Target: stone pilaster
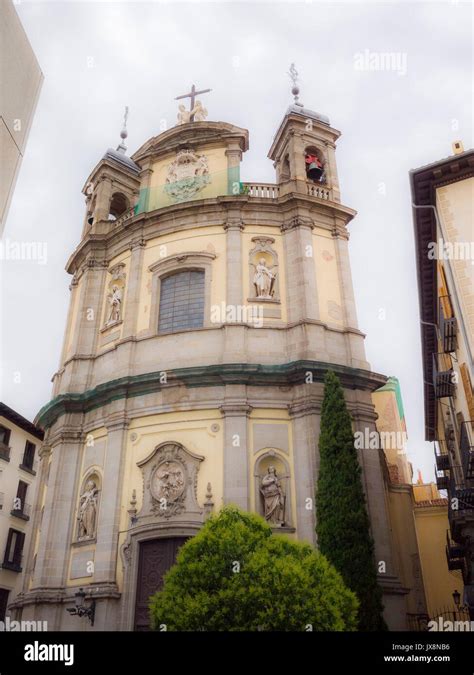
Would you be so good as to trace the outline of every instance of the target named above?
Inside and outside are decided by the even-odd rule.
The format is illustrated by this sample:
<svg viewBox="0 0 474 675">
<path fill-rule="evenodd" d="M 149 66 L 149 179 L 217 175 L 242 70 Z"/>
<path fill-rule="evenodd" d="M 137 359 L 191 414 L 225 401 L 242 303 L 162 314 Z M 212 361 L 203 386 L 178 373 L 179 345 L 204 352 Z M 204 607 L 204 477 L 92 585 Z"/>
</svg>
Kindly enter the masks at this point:
<svg viewBox="0 0 474 675">
<path fill-rule="evenodd" d="M 104 175 L 101 175 L 99 184 L 97 190 L 97 195 L 94 216 L 94 223 L 101 220 L 107 220 L 109 215 L 110 203 L 112 195 L 112 179 Z"/>
<path fill-rule="evenodd" d="M 116 579 L 116 566 L 117 562 L 119 529 L 125 458 L 127 436 L 128 420 L 124 414 L 120 413 L 113 417 L 107 424 L 108 435 L 107 442 L 106 460 L 104 465 L 103 480 L 99 508 L 100 518 L 97 533 L 94 579 L 95 583 L 114 583 Z"/>
<path fill-rule="evenodd" d="M 131 253 L 129 273 L 126 283 L 126 295 L 123 321 L 124 319 L 122 338 L 124 338 L 135 335 L 139 301 L 139 297 L 142 275 L 144 251 L 146 246 L 146 241 L 141 237 L 132 241 L 130 245 Z"/>
<path fill-rule="evenodd" d="M 283 224 L 281 229 L 284 234 L 284 248 L 286 252 L 286 270 L 288 322 L 292 323 L 306 319 L 319 320 L 319 310 L 312 233 L 314 225 L 312 219 L 301 216 L 294 216 Z"/>
<path fill-rule="evenodd" d="M 319 465 L 319 458 L 317 454 L 317 440 L 319 436 L 319 430 L 320 420 L 316 404 L 302 404 L 290 406 L 290 414 L 292 418 L 294 467 L 295 474 L 294 478 L 296 489 L 296 519 L 298 539 L 315 544 L 316 540 L 315 526 L 316 518 L 315 490 L 317 481 L 317 469 Z"/>
<path fill-rule="evenodd" d="M 231 503 L 248 512 L 250 506 L 249 497 L 249 478 L 248 457 L 249 453 L 248 442 L 248 418 L 252 408 L 246 403 L 246 385 L 227 385 L 225 400 L 220 409 L 224 416 L 224 485 L 223 492 L 225 504 Z"/>
<path fill-rule="evenodd" d="M 73 331 L 74 338 L 72 348 L 72 354 L 91 354 L 95 352 L 101 321 L 104 287 L 106 280 L 107 260 L 101 259 L 89 258 L 80 282 L 81 292 L 78 300 L 79 304 L 76 321 Z"/>
<path fill-rule="evenodd" d="M 390 578 L 396 575 L 393 558 L 391 535 L 381 461 L 381 450 L 366 448 L 358 450 L 358 456 L 362 469 L 362 478 L 374 543 L 376 565 L 381 561 L 385 562 L 386 572 L 385 577 Z M 360 431 L 364 437 L 370 437 L 377 432 L 375 421 L 377 416 L 370 398 L 370 393 L 358 392 L 359 399 L 350 408 L 354 426 L 354 432 Z M 364 436 L 366 428 L 371 436 Z M 363 401 L 361 397 L 365 395 L 368 400 Z"/>
<path fill-rule="evenodd" d="M 235 308 L 243 304 L 242 251 L 242 233 L 244 226 L 239 213 L 230 213 L 224 227 L 226 234 L 226 305 L 231 308 Z M 225 344 L 223 357 L 224 363 L 241 362 L 245 359 L 245 326 L 228 324 L 225 328 Z M 226 318 L 222 317 L 224 323 Z"/>
<path fill-rule="evenodd" d="M 240 165 L 242 157 L 242 152 L 239 141 L 230 141 L 225 152 L 228 159 L 228 190 L 229 194 L 239 194 L 240 186 Z"/>
<path fill-rule="evenodd" d="M 33 587 L 46 586 L 50 588 L 63 588 L 67 579 L 67 568 L 76 519 L 77 488 L 83 439 L 81 432 L 63 431 L 53 446 L 43 517 L 41 527 L 41 534 L 34 576 Z M 46 479 L 46 475 L 42 476 L 42 482 Z M 48 470 L 46 465 L 42 471 Z"/>
</svg>

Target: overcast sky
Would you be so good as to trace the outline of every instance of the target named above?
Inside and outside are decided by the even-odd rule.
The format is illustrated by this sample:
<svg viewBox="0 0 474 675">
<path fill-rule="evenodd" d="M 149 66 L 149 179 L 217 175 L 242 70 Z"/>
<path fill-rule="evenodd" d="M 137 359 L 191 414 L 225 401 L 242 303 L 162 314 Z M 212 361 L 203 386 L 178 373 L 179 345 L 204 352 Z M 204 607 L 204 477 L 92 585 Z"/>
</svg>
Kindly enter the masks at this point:
<svg viewBox="0 0 474 675">
<path fill-rule="evenodd" d="M 211 119 L 230 122 L 250 130 L 250 149 L 243 159 L 242 180 L 274 182 L 274 170 L 266 154 L 291 97 L 287 69 L 294 60 L 301 75 L 301 100 L 307 107 L 328 115 L 332 126 L 343 132 L 336 151 L 343 203 L 359 212 L 350 225 L 350 252 L 360 328 L 367 333 L 366 351 L 373 370 L 400 379 L 409 435 L 409 458 L 427 479 L 432 477 L 434 460 L 430 444 L 424 442 L 421 351 L 413 233 L 408 170 L 452 154 L 451 141 L 462 139 L 466 149 L 472 146 L 472 5 L 464 2 L 332 3 L 312 2 L 172 2 L 21 2 L 15 6 L 44 73 L 44 83 L 4 234 L 4 239 L 47 242 L 48 263 L 1 261 L 2 400 L 31 420 L 51 396 L 50 378 L 58 366 L 68 304 L 70 279 L 63 267 L 79 240 L 84 214 L 83 183 L 106 149 L 118 145 L 124 105 L 130 106 L 128 148 L 129 155 L 160 130 L 161 119 L 173 126 L 177 107 L 173 97 L 188 92 L 191 83 L 214 90 L 203 98 Z M 394 53 L 391 70 L 370 70 L 380 53 Z"/>
</svg>

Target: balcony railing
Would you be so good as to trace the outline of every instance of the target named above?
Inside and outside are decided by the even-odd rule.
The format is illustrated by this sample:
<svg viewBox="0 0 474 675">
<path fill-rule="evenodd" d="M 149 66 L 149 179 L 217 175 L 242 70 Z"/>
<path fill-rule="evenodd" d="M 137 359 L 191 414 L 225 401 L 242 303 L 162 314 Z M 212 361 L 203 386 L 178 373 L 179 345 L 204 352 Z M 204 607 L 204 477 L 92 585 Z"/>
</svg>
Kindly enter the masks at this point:
<svg viewBox="0 0 474 675">
<path fill-rule="evenodd" d="M 323 186 L 311 183 L 307 183 L 307 192 L 309 196 L 313 196 L 317 197 L 321 199 L 328 200 L 330 199 L 330 190 Z"/>
<path fill-rule="evenodd" d="M 473 426 L 473 421 L 464 421 L 461 426 L 460 443 L 461 459 L 464 475 L 466 479 L 474 479 L 474 439 L 472 430 Z"/>
<path fill-rule="evenodd" d="M 264 183 L 257 183 L 257 184 L 245 182 L 241 184 L 241 194 L 245 194 L 251 197 L 260 198 L 269 198 L 274 199 L 278 198 L 280 190 L 280 186 L 276 184 Z M 331 200 L 331 190 L 323 185 L 320 185 L 308 182 L 307 185 L 307 195 L 315 197 L 325 200 Z"/>
<path fill-rule="evenodd" d="M 31 506 L 32 505 L 24 503 L 26 504 L 22 504 L 20 508 L 12 508 L 11 513 L 11 515 L 20 518 L 24 520 L 29 520 L 31 513 Z"/>
<path fill-rule="evenodd" d="M 454 371 L 453 370 L 450 356 L 444 353 L 435 353 L 433 356 L 433 382 L 436 399 L 437 398 L 453 397 L 455 392 Z"/>
<path fill-rule="evenodd" d="M 446 555 L 448 567 L 449 570 L 460 570 L 464 571 L 466 566 L 465 552 L 465 547 L 461 544 L 455 542 L 451 539 L 449 531 L 447 531 L 446 536 L 447 541 L 446 548 Z"/>
<path fill-rule="evenodd" d="M 449 486 L 449 477 L 444 475 L 439 475 L 436 471 L 436 483 L 439 490 L 447 490 Z"/>
<path fill-rule="evenodd" d="M 438 319 L 443 351 L 446 353 L 454 352 L 457 347 L 457 321 L 452 310 L 450 297 L 447 295 L 439 298 L 438 305 Z"/>
<path fill-rule="evenodd" d="M 435 444 L 435 449 L 436 467 L 438 471 L 444 471 L 449 470 L 450 466 L 450 458 L 446 442 L 443 440 L 438 440 Z"/>
<path fill-rule="evenodd" d="M 18 556 L 14 556 L 12 560 L 4 559 L 1 565 L 3 569 L 7 569 L 11 571 L 19 573 L 22 572 L 22 562 L 23 556 L 22 555 Z"/>
<path fill-rule="evenodd" d="M 0 442 L 0 459 L 2 459 L 6 461 L 10 461 L 10 455 L 11 449 L 9 446 L 2 442 Z"/>
<path fill-rule="evenodd" d="M 461 528 L 466 524 L 470 526 L 474 523 L 474 486 L 465 481 L 461 465 L 453 465 L 450 470 L 450 474 L 448 488 L 448 518 L 450 525 L 453 538 L 458 539 Z"/>
<path fill-rule="evenodd" d="M 252 183 L 242 183 L 242 194 L 246 194 L 251 197 L 266 198 L 270 198 L 274 199 L 278 198 L 279 194 L 279 186 L 275 184 L 263 183 L 254 184 Z"/>
</svg>

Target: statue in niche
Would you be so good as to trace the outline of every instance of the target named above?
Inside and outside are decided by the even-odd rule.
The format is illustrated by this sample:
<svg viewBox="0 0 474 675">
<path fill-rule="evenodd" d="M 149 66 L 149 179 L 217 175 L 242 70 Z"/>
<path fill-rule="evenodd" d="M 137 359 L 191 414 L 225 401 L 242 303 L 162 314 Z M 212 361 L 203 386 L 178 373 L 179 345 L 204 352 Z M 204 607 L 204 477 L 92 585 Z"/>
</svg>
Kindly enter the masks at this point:
<svg viewBox="0 0 474 675">
<path fill-rule="evenodd" d="M 265 519 L 269 524 L 282 526 L 285 522 L 285 496 L 281 484 L 274 466 L 269 466 L 266 476 L 262 477 L 260 491 L 262 495 L 264 504 L 264 515 Z"/>
<path fill-rule="evenodd" d="M 122 290 L 116 285 L 113 285 L 111 291 L 108 295 L 109 307 L 109 315 L 106 324 L 109 325 L 121 321 Z"/>
<path fill-rule="evenodd" d="M 78 520 L 79 521 L 78 534 L 78 539 L 81 540 L 94 537 L 97 517 L 98 491 L 96 484 L 93 480 L 89 480 L 86 484 L 84 493 L 80 497 Z"/>
<path fill-rule="evenodd" d="M 266 265 L 265 259 L 261 258 L 256 266 L 253 281 L 255 288 L 257 298 L 263 298 L 268 299 L 272 298 L 274 291 L 274 287 L 276 275 L 271 272 Z"/>
</svg>

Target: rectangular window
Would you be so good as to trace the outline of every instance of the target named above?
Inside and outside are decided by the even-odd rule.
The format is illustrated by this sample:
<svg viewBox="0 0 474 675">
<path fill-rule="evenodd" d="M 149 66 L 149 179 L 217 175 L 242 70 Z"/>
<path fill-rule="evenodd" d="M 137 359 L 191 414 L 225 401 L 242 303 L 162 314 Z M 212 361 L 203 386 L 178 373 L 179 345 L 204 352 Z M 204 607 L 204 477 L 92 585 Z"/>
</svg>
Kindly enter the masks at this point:
<svg viewBox="0 0 474 675">
<path fill-rule="evenodd" d="M 0 621 L 5 621 L 6 612 L 8 603 L 9 591 L 9 590 L 1 588 L 0 589 Z"/>
<path fill-rule="evenodd" d="M 10 451 L 9 444 L 11 431 L 7 428 L 0 425 L 0 459 L 3 459 L 10 462 Z"/>
<path fill-rule="evenodd" d="M 10 528 L 8 534 L 3 564 L 3 568 L 9 569 L 13 571 L 20 572 L 22 571 L 21 564 L 25 535 L 23 532 Z"/>
<path fill-rule="evenodd" d="M 11 430 L 5 427 L 0 425 L 0 444 L 9 445 Z"/>
<path fill-rule="evenodd" d="M 205 275 L 204 271 L 183 271 L 164 278 L 161 282 L 160 293 L 159 318 L 158 333 L 170 333 L 182 330 L 202 327 L 204 320 L 204 301 Z"/>
<path fill-rule="evenodd" d="M 26 441 L 26 443 L 22 463 L 20 467 L 32 471 L 34 462 L 36 446 L 31 441 Z"/>
<path fill-rule="evenodd" d="M 13 510 L 23 514 L 25 511 L 26 497 L 28 486 L 26 482 L 19 480 L 16 498 L 13 508 Z"/>
</svg>

